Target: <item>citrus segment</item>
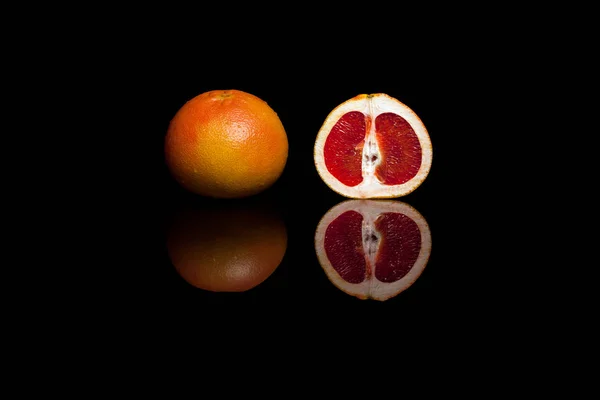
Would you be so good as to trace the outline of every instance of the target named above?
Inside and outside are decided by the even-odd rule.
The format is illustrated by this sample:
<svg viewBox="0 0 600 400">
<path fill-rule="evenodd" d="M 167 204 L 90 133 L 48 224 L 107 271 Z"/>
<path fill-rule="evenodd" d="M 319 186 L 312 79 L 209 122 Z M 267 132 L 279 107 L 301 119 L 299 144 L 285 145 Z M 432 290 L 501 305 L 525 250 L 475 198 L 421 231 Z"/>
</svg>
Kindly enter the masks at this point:
<svg viewBox="0 0 600 400">
<path fill-rule="evenodd" d="M 379 232 L 382 239 L 379 245 L 379 253 L 376 261 L 375 270 L 375 275 L 376 279 L 382 282 L 395 282 L 407 275 L 415 264 L 421 250 L 421 234 L 418 226 L 414 221 L 404 214 L 387 212 L 380 215 L 374 222 L 375 226 L 375 230 Z"/>
<path fill-rule="evenodd" d="M 324 152 L 327 169 L 341 182 L 348 186 L 352 187 L 357 185 L 362 182 L 362 157 L 366 128 L 365 116 L 359 112 L 349 112 L 341 117 L 333 127 L 325 143 Z"/>
<path fill-rule="evenodd" d="M 353 211 L 349 211 L 336 218 L 326 229 L 324 246 L 328 259 L 332 260 L 332 266 L 336 271 L 345 281 L 353 283 L 360 283 L 365 279 L 367 268 L 364 254 L 362 238 L 362 222 L 363 218 L 360 213 Z"/>
<path fill-rule="evenodd" d="M 414 130 L 406 120 L 400 116 L 392 113 L 380 114 L 376 119 L 376 136 L 375 141 L 381 157 L 381 162 L 376 166 L 375 175 L 380 182 L 387 185 L 398 185 L 406 183 L 416 176 L 422 163 L 422 149 L 417 135 Z"/>
<path fill-rule="evenodd" d="M 428 175 L 431 167 L 432 157 L 432 146 L 428 132 L 423 123 L 413 110 L 396 99 L 382 93 L 368 95 L 362 94 L 346 101 L 338 106 L 327 116 L 316 137 L 314 149 L 314 162 L 320 177 L 331 189 L 347 197 L 356 198 L 390 198 L 403 196 L 410 193 L 420 186 Z"/>
<path fill-rule="evenodd" d="M 420 275 L 428 262 L 431 250 L 431 233 L 425 218 L 413 207 L 405 203 L 389 200 L 348 200 L 333 207 L 321 218 L 315 233 L 315 250 L 320 263 L 330 281 L 343 292 L 362 299 L 374 299 L 383 301 L 395 296 L 412 285 Z"/>
</svg>

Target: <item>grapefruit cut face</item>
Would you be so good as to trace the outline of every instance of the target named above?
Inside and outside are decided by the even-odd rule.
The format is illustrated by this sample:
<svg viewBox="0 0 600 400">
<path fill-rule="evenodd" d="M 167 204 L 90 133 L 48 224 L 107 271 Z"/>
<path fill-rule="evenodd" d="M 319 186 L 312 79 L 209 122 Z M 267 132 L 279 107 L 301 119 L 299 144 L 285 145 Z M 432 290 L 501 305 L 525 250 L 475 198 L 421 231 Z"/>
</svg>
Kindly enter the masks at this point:
<svg viewBox="0 0 600 400">
<path fill-rule="evenodd" d="M 416 209 L 406 203 L 395 200 L 365 200 L 351 199 L 338 204 L 330 209 L 321 219 L 315 232 L 315 250 L 320 264 L 331 282 L 340 290 L 359 299 L 372 299 L 382 301 L 392 298 L 410 287 L 421 274 L 429 260 L 431 249 L 431 232 L 426 220 Z"/>
<path fill-rule="evenodd" d="M 383 93 L 362 94 L 346 101 L 335 108 L 326 118 L 317 135 L 314 148 L 314 159 L 317 170 L 322 180 L 334 191 L 348 198 L 395 198 L 409 194 L 423 183 L 430 171 L 432 160 L 432 146 L 429 134 L 424 124 L 414 111 L 398 100 Z"/>
</svg>

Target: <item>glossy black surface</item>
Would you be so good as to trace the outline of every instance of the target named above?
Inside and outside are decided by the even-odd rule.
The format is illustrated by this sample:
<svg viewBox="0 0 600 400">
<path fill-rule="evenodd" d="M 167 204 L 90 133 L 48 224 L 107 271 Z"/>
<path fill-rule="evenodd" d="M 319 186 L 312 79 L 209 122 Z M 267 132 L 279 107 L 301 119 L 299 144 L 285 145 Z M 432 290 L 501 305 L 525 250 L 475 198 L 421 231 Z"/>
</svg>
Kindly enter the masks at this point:
<svg viewBox="0 0 600 400">
<path fill-rule="evenodd" d="M 485 155 L 471 150 L 480 143 L 482 152 L 490 140 L 478 142 L 485 129 L 476 85 L 460 83 L 464 74 L 454 75 L 451 70 L 432 72 L 415 67 L 402 68 L 392 63 L 383 63 L 351 73 L 337 74 L 344 63 L 308 63 L 289 69 L 276 62 L 259 62 L 252 71 L 232 61 L 209 59 L 203 65 L 181 59 L 165 64 L 161 55 L 153 53 L 147 62 L 149 74 L 144 80 L 132 72 L 131 90 L 126 92 L 130 125 L 123 127 L 133 152 L 117 204 L 125 216 L 123 229 L 116 228 L 122 256 L 115 258 L 108 273 L 119 294 L 125 317 L 134 316 L 159 323 L 181 323 L 210 315 L 216 318 L 227 316 L 275 316 L 279 319 L 310 321 L 315 315 L 350 315 L 362 318 L 383 316 L 382 324 L 392 323 L 385 316 L 389 314 L 421 319 L 475 315 L 496 283 L 491 265 L 495 255 L 487 252 L 487 237 L 483 230 L 495 213 L 486 203 L 485 183 L 476 167 Z M 163 141 L 170 119 L 185 102 L 200 93 L 216 89 L 238 89 L 260 96 L 277 112 L 288 134 L 289 157 L 283 174 L 273 187 L 261 194 L 244 200 L 222 200 L 229 203 L 256 203 L 271 209 L 283 218 L 288 233 L 288 246 L 282 262 L 269 278 L 257 287 L 242 293 L 213 293 L 193 287 L 177 273 L 167 251 L 166 234 L 171 218 L 185 206 L 202 207 L 215 201 L 186 192 L 173 181 L 164 164 Z M 433 146 L 433 161 L 429 176 L 415 192 L 396 200 L 408 203 L 424 216 L 431 228 L 432 250 L 428 264 L 416 282 L 399 295 L 384 302 L 357 299 L 342 292 L 328 280 L 316 257 L 314 245 L 315 230 L 320 219 L 330 208 L 347 199 L 330 190 L 318 175 L 313 162 L 314 139 L 324 119 L 334 107 L 358 94 L 384 92 L 414 109 L 427 127 Z"/>
</svg>

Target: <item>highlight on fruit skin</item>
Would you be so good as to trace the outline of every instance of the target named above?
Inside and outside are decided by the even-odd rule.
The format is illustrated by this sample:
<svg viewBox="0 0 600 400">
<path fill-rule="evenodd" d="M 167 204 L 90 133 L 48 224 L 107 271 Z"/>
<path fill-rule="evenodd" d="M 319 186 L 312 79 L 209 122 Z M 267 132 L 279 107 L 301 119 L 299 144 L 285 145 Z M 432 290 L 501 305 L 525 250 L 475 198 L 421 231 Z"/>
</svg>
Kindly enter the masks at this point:
<svg viewBox="0 0 600 400">
<path fill-rule="evenodd" d="M 404 196 L 414 191 L 426 180 L 431 168 L 433 151 L 430 136 L 423 122 L 412 109 L 398 100 L 384 93 L 361 94 L 340 104 L 329 113 L 317 134 L 314 147 L 314 162 L 319 175 L 326 185 L 334 191 L 348 198 L 395 198 Z"/>
<path fill-rule="evenodd" d="M 410 287 L 420 277 L 430 258 L 432 245 L 430 228 L 425 218 L 413 207 L 406 203 L 396 200 L 377 200 L 351 199 L 339 203 L 328 210 L 319 222 L 315 232 L 315 251 L 319 262 L 331 283 L 345 293 L 362 300 L 369 299 L 384 301 L 396 296 Z"/>
<path fill-rule="evenodd" d="M 281 263 L 286 253 L 288 236 L 285 223 L 280 215 L 266 207 L 226 202 L 225 204 L 206 206 L 188 206 L 178 209 L 167 226 L 166 237 L 166 246 L 171 263 L 180 276 L 188 283 L 197 288 L 213 292 L 245 292 L 258 286 L 273 274 Z"/>
<path fill-rule="evenodd" d="M 282 174 L 288 158 L 288 138 L 283 124 L 275 110 L 264 100 L 253 94 L 238 90 L 212 90 L 200 94 L 187 101 L 175 114 L 169 123 L 164 143 L 165 162 L 172 177 L 186 190 L 204 196 L 216 198 L 243 198 L 260 193 L 272 186 Z"/>
</svg>

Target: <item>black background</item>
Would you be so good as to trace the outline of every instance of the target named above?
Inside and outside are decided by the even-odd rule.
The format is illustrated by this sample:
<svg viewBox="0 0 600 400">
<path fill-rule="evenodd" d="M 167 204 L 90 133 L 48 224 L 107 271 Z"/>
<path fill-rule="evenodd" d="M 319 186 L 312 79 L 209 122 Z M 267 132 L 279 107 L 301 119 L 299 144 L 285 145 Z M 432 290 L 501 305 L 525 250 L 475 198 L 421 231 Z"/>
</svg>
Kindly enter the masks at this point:
<svg viewBox="0 0 600 400">
<path fill-rule="evenodd" d="M 583 246 L 565 246 L 564 237 L 579 240 L 581 230 L 558 228 L 560 221 L 586 219 L 582 208 L 564 206 L 574 185 L 569 177 L 582 166 L 580 161 L 564 164 L 565 150 L 548 151 L 548 143 L 564 145 L 579 133 L 570 126 L 582 112 L 567 114 L 563 107 L 579 97 L 558 95 L 561 87 L 588 88 L 587 84 L 561 68 L 588 54 L 567 37 L 560 18 L 546 18 L 521 7 L 415 3 L 305 4 L 209 3 L 182 6 L 156 3 L 128 9 L 124 6 L 61 10 L 65 21 L 42 14 L 48 29 L 23 25 L 10 39 L 19 52 L 6 61 L 24 74 L 6 76 L 20 94 L 8 102 L 25 113 L 6 116 L 17 125 L 7 135 L 32 141 L 23 147 L 6 146 L 7 155 L 23 155 L 12 167 L 36 166 L 21 181 L 34 195 L 15 197 L 26 206 L 23 214 L 7 207 L 7 217 L 16 217 L 21 229 L 7 234 L 27 238 L 26 247 L 4 269 L 24 271 L 26 289 L 44 288 L 31 296 L 20 290 L 6 300 L 9 311 L 27 302 L 45 318 L 19 311 L 21 319 L 35 324 L 20 351 L 34 345 L 57 352 L 48 361 L 64 360 L 66 348 L 73 348 L 77 357 L 71 364 L 83 375 L 98 377 L 91 390 L 107 387 L 121 368 L 126 381 L 143 370 L 193 365 L 205 370 L 191 381 L 196 390 L 211 382 L 207 371 L 227 378 L 227 388 L 265 388 L 270 374 L 259 363 L 271 361 L 270 368 L 301 381 L 290 388 L 310 387 L 313 378 L 333 376 L 314 372 L 339 360 L 352 370 L 333 384 L 350 381 L 352 390 L 377 372 L 390 372 L 395 377 L 370 379 L 377 384 L 408 381 L 397 369 L 402 365 L 427 374 L 429 385 L 410 385 L 419 391 L 436 385 L 431 370 L 443 360 L 453 362 L 449 372 L 473 372 L 501 379 L 485 389 L 506 389 L 508 381 L 520 381 L 511 368 L 531 368 L 529 361 L 559 357 L 540 345 L 552 333 L 571 329 L 577 307 L 567 307 L 567 288 L 586 294 L 576 258 Z M 170 219 L 187 205 L 202 207 L 211 202 L 181 190 L 169 176 L 164 161 L 164 139 L 170 119 L 185 102 L 204 91 L 221 89 L 240 89 L 261 97 L 279 114 L 289 138 L 289 158 L 282 176 L 271 189 L 247 201 L 265 205 L 281 214 L 288 232 L 288 247 L 283 262 L 263 284 L 245 293 L 210 293 L 190 286 L 178 275 L 168 256 L 165 237 Z M 343 293 L 330 283 L 316 260 L 313 240 L 318 221 L 329 209 L 345 199 L 329 189 L 318 176 L 313 161 L 314 139 L 327 114 L 338 105 L 356 95 L 381 92 L 397 98 L 417 112 L 427 128 L 434 148 L 430 175 L 416 191 L 401 199 L 425 216 L 432 233 L 432 253 L 424 272 L 409 289 L 386 302 L 362 301 Z M 40 136 L 63 151 L 55 152 L 27 134 L 32 119 L 43 122 Z M 37 208 L 50 222 L 20 223 Z M 237 383 L 250 371 L 263 375 L 250 386 Z M 501 358 L 510 361 L 510 372 L 493 374 L 488 367 L 502 367 Z M 48 163 L 34 163 L 33 148 L 51 157 Z M 424 368 L 416 368 L 406 353 L 416 350 Z M 160 376 L 135 386 L 136 390 L 165 382 Z M 164 354 L 180 356 L 186 364 L 163 362 Z M 101 371 L 94 375 L 81 361 L 90 362 Z M 30 268 L 32 255 L 41 256 L 36 269 Z M 573 344 L 559 336 L 551 343 Z M 40 178 L 49 178 L 47 187 L 38 186 Z M 568 257 L 558 260 L 559 250 L 565 250 Z M 61 167 L 56 173 L 47 170 L 52 164 Z M 47 251 L 40 245 L 54 238 Z M 76 223 L 70 226 L 65 216 L 73 216 Z M 18 352 L 20 360 L 36 360 Z M 550 324 L 538 324 L 546 315 Z"/>
<path fill-rule="evenodd" d="M 176 68 L 170 68 L 162 75 L 154 75 L 149 98 L 143 100 L 145 107 L 139 110 L 144 128 L 139 134 L 144 163 L 138 165 L 127 188 L 135 193 L 126 200 L 134 215 L 138 215 L 142 241 L 131 238 L 139 247 L 136 260 L 126 267 L 135 279 L 125 288 L 137 297 L 140 307 L 161 307 L 169 314 L 186 309 L 184 314 L 215 307 L 247 307 L 253 304 L 256 310 L 314 307 L 318 310 L 341 307 L 369 310 L 399 309 L 430 313 L 463 299 L 486 282 L 478 282 L 470 259 L 476 252 L 469 248 L 474 242 L 468 226 L 476 221 L 467 204 L 477 200 L 465 196 L 464 188 L 471 184 L 469 173 L 462 169 L 464 152 L 459 151 L 461 144 L 469 140 L 469 131 L 462 127 L 454 113 L 457 108 L 470 106 L 452 104 L 462 101 L 443 78 L 423 72 L 406 75 L 391 65 L 376 67 L 376 73 L 366 69 L 355 76 L 347 72 L 339 77 L 332 67 L 305 69 L 298 67 L 287 76 L 268 71 L 250 73 L 226 66 L 221 70 L 219 65 L 208 71 L 197 70 L 194 65 L 183 63 Z M 202 92 L 217 89 L 238 89 L 254 94 L 265 100 L 278 114 L 287 132 L 289 141 L 289 157 L 283 174 L 273 187 L 261 194 L 246 200 L 223 200 L 228 203 L 257 202 L 277 210 L 284 220 L 288 231 L 288 247 L 284 260 L 270 278 L 258 287 L 242 294 L 209 293 L 187 284 L 175 271 L 166 252 L 165 234 L 170 218 L 185 206 L 211 204 L 211 200 L 186 192 L 172 180 L 164 163 L 163 141 L 170 118 L 187 100 Z M 317 260 L 314 249 L 314 233 L 320 218 L 333 206 L 347 199 L 335 193 L 322 182 L 314 167 L 313 148 L 317 132 L 329 112 L 340 103 L 360 93 L 386 93 L 408 105 L 420 116 L 429 131 L 433 146 L 433 160 L 431 172 L 424 183 L 410 195 L 397 199 L 412 205 L 427 219 L 432 231 L 433 245 L 430 261 L 422 275 L 410 289 L 385 303 L 358 300 L 341 292 L 328 281 Z"/>
<path fill-rule="evenodd" d="M 468 32 L 428 36 L 415 31 L 408 36 L 413 40 L 401 40 L 392 28 L 349 40 L 338 30 L 329 31 L 327 36 L 311 37 L 286 30 L 277 41 L 275 32 L 259 26 L 232 27 L 234 36 L 219 37 L 225 27 L 207 26 L 211 39 L 200 40 L 175 31 L 164 37 L 154 31 L 153 35 L 129 38 L 119 47 L 117 59 L 108 68 L 119 77 L 113 110 L 119 112 L 119 125 L 110 133 L 126 166 L 118 175 L 114 192 L 104 195 L 120 212 L 109 240 L 117 255 L 109 259 L 102 275 L 109 280 L 117 310 L 124 320 L 161 325 L 200 324 L 212 319 L 236 321 L 234 317 L 265 321 L 294 321 L 303 326 L 342 321 L 373 319 L 386 326 L 398 322 L 389 314 L 422 322 L 471 320 L 497 316 L 499 300 L 493 293 L 513 279 L 508 275 L 497 274 L 500 254 L 496 249 L 496 206 L 490 202 L 495 198 L 488 188 L 497 181 L 489 166 L 491 154 L 496 151 L 494 133 L 503 122 L 488 108 L 502 90 L 502 81 L 495 72 L 502 60 L 496 62 L 469 42 Z M 279 115 L 289 139 L 289 157 L 281 178 L 267 191 L 244 201 L 265 204 L 281 214 L 288 232 L 288 246 L 283 262 L 262 285 L 243 293 L 210 293 L 189 285 L 177 273 L 168 256 L 165 239 L 170 218 L 186 205 L 201 206 L 210 200 L 188 193 L 172 181 L 164 162 L 164 139 L 170 119 L 185 102 L 206 90 L 237 89 L 251 93 L 265 100 Z M 433 161 L 429 176 L 416 191 L 400 199 L 414 207 L 426 218 L 432 233 L 432 254 L 421 277 L 406 291 L 385 302 L 359 300 L 344 293 L 331 284 L 318 263 L 314 248 L 314 232 L 321 217 L 333 206 L 346 199 L 330 190 L 319 178 L 313 162 L 313 147 L 317 132 L 329 112 L 339 104 L 359 94 L 381 92 L 396 98 L 414 110 L 428 129 L 433 147 Z"/>
<path fill-rule="evenodd" d="M 366 363 L 347 363 L 364 376 L 381 365 L 403 361 L 406 350 L 456 350 L 460 362 L 467 349 L 495 364 L 494 349 L 503 351 L 511 337 L 528 349 L 540 341 L 528 331 L 543 312 L 552 315 L 552 329 L 567 326 L 547 300 L 563 303 L 565 287 L 580 288 L 571 258 L 552 273 L 547 269 L 559 248 L 541 240 L 538 227 L 559 238 L 580 236 L 577 230 L 556 232 L 556 220 L 573 219 L 559 208 L 571 188 L 568 180 L 556 180 L 548 165 L 571 171 L 577 163 L 565 167 L 561 152 L 547 152 L 546 142 L 566 143 L 572 130 L 544 129 L 541 123 L 572 122 L 561 108 L 575 97 L 559 97 L 554 91 L 562 85 L 580 87 L 555 64 L 577 52 L 553 18 L 542 18 L 517 7 L 481 7 L 419 3 L 322 5 L 233 3 L 165 7 L 161 2 L 134 8 L 99 6 L 93 10 L 63 9 L 64 21 L 43 15 L 49 29 L 20 29 L 33 43 L 23 46 L 15 34 L 13 44 L 20 52 L 6 60 L 26 74 L 7 77 L 21 93 L 10 102 L 25 112 L 24 117 L 6 116 L 20 126 L 7 134 L 32 139 L 23 133 L 34 115 L 44 123 L 41 136 L 67 153 L 52 152 L 36 141 L 22 151 L 41 150 L 53 160 L 40 165 L 21 182 L 35 191 L 33 197 L 18 197 L 27 207 L 24 216 L 37 207 L 53 219 L 47 236 L 36 230 L 40 223 L 25 225 L 27 245 L 19 255 L 28 263 L 31 253 L 41 253 L 40 274 L 13 262 L 6 269 L 23 269 L 28 288 L 40 286 L 51 292 L 34 298 L 22 292 L 10 299 L 9 308 L 27 302 L 47 312 L 43 322 L 24 312 L 23 318 L 37 323 L 27 344 L 37 343 L 60 352 L 49 360 L 62 359 L 63 346 L 39 340 L 54 330 L 87 361 L 96 362 L 88 351 L 111 349 L 108 370 L 121 366 L 128 377 L 138 371 L 122 361 L 158 359 L 160 348 L 209 369 L 213 365 L 204 357 L 213 351 L 226 367 L 224 375 L 252 370 L 256 359 L 232 357 L 242 349 L 263 350 L 268 341 L 280 359 L 270 366 L 279 369 L 284 358 L 301 367 L 292 356 L 316 343 L 328 347 L 314 357 L 306 374 L 292 374 L 306 384 L 313 369 L 338 354 L 369 357 Z M 289 137 L 289 159 L 281 179 L 268 191 L 247 201 L 267 204 L 282 215 L 288 231 L 288 248 L 283 262 L 266 282 L 245 293 L 209 293 L 192 287 L 178 275 L 168 257 L 165 234 L 170 218 L 188 203 L 201 207 L 207 201 L 183 191 L 171 180 L 164 163 L 164 138 L 170 119 L 185 102 L 204 91 L 237 88 L 261 97 L 279 114 Z M 338 290 L 327 279 L 316 259 L 313 240 L 317 223 L 329 208 L 345 200 L 322 183 L 313 164 L 313 142 L 323 121 L 334 107 L 360 93 L 386 93 L 410 106 L 423 120 L 433 143 L 433 164 L 425 183 L 401 200 L 416 208 L 430 224 L 433 245 L 430 260 L 422 275 L 408 290 L 385 302 L 361 301 Z M 56 240 L 48 253 L 36 246 L 48 237 Z M 545 198 L 529 202 L 527 194 L 539 188 Z M 66 331 L 55 317 L 64 310 L 69 324 Z M 545 286 L 540 279 L 551 275 L 561 282 Z M 63 168 L 55 174 L 45 170 L 56 161 Z M 500 373 L 501 381 L 492 388 L 504 387 L 511 377 Z M 422 357 L 428 370 L 439 358 Z M 76 223 L 70 230 L 63 217 L 74 216 Z M 46 188 L 36 185 L 41 176 L 50 178 Z M 539 154 L 552 156 L 548 163 L 536 161 Z M 29 153 L 14 168 L 30 164 Z M 57 176 L 69 187 L 64 197 Z M 539 112 L 540 99 L 553 103 Z M 7 156 L 21 149 L 7 146 Z M 73 129 L 73 139 L 62 132 Z M 553 26 L 536 28 L 536 22 Z M 49 200 L 59 199 L 61 209 Z M 427 338 L 424 347 L 415 342 Z M 259 350 L 258 361 L 267 354 Z"/>
</svg>

